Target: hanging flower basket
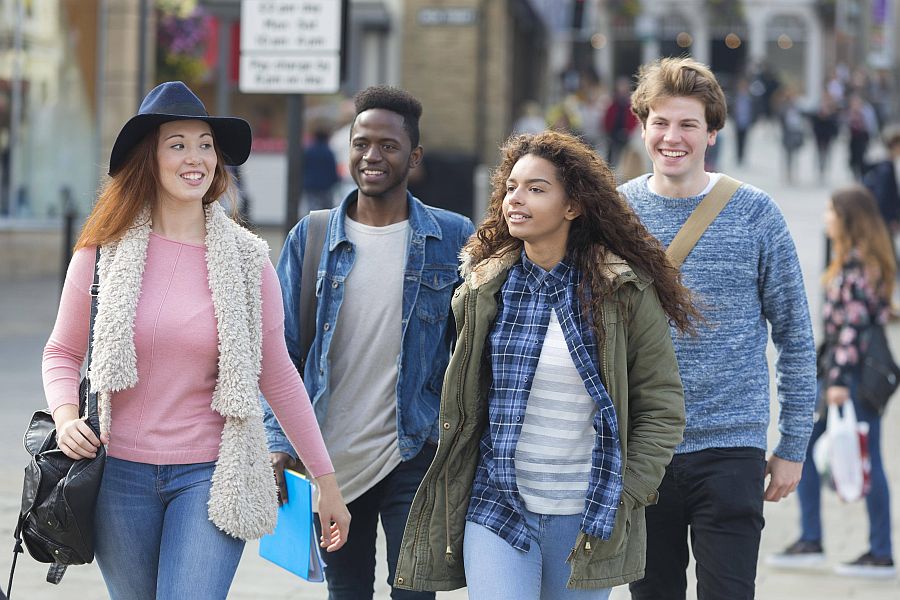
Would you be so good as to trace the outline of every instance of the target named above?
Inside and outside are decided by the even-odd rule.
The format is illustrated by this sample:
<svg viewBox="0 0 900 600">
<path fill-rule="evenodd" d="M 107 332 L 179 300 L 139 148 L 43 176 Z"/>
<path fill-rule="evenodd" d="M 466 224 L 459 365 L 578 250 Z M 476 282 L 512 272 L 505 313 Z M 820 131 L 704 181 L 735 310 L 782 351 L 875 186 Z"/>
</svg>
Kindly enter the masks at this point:
<svg viewBox="0 0 900 600">
<path fill-rule="evenodd" d="M 201 83 L 207 76 L 208 68 L 204 58 L 209 37 L 214 21 L 195 0 L 156 0 L 157 32 L 156 71 L 158 80 L 181 80 L 189 85 Z"/>
</svg>

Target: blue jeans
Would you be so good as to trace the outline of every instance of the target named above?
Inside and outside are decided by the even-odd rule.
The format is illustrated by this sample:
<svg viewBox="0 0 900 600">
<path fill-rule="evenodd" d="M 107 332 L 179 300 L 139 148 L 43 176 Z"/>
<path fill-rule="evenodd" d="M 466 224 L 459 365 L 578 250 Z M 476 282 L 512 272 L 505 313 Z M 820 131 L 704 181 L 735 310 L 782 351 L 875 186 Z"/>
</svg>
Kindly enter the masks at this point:
<svg viewBox="0 0 900 600">
<path fill-rule="evenodd" d="M 558 599 L 607 600 L 612 588 L 592 589 L 567 589 L 571 568 L 566 560 L 574 545 L 580 529 L 581 515 L 547 515 L 537 514 L 526 510 L 524 514 L 531 542 L 527 553 L 516 549 L 492 531 L 479 524 L 466 521 L 463 550 L 469 600 L 554 600 Z"/>
<path fill-rule="evenodd" d="M 160 466 L 108 458 L 96 507 L 95 534 L 95 554 L 111 600 L 172 600 L 179 599 L 204 600 L 225 599 L 242 554 L 244 542 L 222 532 L 209 520 L 207 507 L 214 463 L 206 463 Z"/>
<path fill-rule="evenodd" d="M 418 487 L 434 457 L 436 445 L 426 443 L 422 450 L 412 459 L 401 463 L 389 475 L 347 506 L 352 518 L 350 535 L 346 544 L 335 552 L 322 554 L 326 563 L 325 572 L 330 600 L 371 600 L 374 594 L 376 537 L 379 515 L 386 540 L 389 585 L 393 584 L 400 547 L 411 504 Z M 434 600 L 435 592 L 417 592 L 391 587 L 391 598 L 395 600 Z M 319 537 L 322 531 L 317 515 L 314 522 Z"/>
<path fill-rule="evenodd" d="M 871 464 L 871 488 L 865 499 L 869 522 L 869 538 L 870 552 L 876 557 L 892 557 L 890 505 L 889 489 L 883 465 L 881 450 L 881 417 L 866 405 L 853 399 L 857 419 L 869 425 L 868 441 Z M 823 536 L 821 518 L 821 479 L 812 457 L 812 450 L 815 443 L 826 430 L 826 418 L 821 418 L 815 423 L 808 446 L 801 479 L 797 489 L 801 511 L 801 540 L 808 541 L 821 542 Z"/>
</svg>

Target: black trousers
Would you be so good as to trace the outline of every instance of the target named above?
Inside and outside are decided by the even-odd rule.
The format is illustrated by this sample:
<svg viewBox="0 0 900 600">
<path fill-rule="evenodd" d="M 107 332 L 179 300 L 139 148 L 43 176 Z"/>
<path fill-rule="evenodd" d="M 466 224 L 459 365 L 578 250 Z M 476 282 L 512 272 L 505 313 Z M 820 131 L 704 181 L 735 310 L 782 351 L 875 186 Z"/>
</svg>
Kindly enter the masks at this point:
<svg viewBox="0 0 900 600">
<path fill-rule="evenodd" d="M 393 583 L 402 539 L 411 504 L 417 490 L 435 455 L 436 446 L 427 442 L 418 455 L 396 467 L 390 474 L 361 496 L 346 505 L 352 516 L 351 533 L 346 544 L 340 549 L 331 553 L 323 553 L 329 600 L 371 600 L 374 595 L 377 525 L 380 518 L 386 540 L 388 576 L 392 600 L 434 600 L 435 592 L 418 592 L 394 588 Z M 322 534 L 317 514 L 314 521 L 318 537 Z"/>
<path fill-rule="evenodd" d="M 696 452 L 676 455 L 667 469 L 659 490 L 659 504 L 646 507 L 647 531 L 647 563 L 645 578 L 630 585 L 632 600 L 685 600 L 687 587 L 686 569 L 689 563 L 688 534 L 696 562 L 697 600 L 753 600 L 761 531 L 764 525 L 763 506 L 765 452 L 756 448 L 714 448 Z"/>
</svg>

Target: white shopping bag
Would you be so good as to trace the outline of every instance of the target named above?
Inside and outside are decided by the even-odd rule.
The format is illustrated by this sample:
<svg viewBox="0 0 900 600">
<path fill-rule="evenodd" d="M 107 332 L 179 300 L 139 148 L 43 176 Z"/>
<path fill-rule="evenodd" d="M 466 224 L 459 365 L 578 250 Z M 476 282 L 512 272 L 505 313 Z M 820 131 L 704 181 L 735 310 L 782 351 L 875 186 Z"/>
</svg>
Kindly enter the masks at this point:
<svg viewBox="0 0 900 600">
<path fill-rule="evenodd" d="M 826 430 L 831 477 L 838 496 L 847 503 L 861 499 L 868 492 L 870 465 L 867 446 L 868 424 L 857 422 L 853 401 L 847 401 L 841 406 L 829 405 Z"/>
</svg>

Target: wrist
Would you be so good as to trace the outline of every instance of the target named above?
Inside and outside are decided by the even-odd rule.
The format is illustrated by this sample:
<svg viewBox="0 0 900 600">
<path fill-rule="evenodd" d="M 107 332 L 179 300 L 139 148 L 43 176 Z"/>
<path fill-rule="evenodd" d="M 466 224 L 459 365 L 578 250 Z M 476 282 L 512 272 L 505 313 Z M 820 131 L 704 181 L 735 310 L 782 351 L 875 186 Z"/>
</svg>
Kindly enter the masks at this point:
<svg viewBox="0 0 900 600">
<path fill-rule="evenodd" d="M 62 404 L 52 412 L 52 417 L 56 428 L 58 429 L 65 424 L 80 417 L 78 406 L 74 404 Z"/>
<path fill-rule="evenodd" d="M 321 494 L 323 493 L 328 494 L 339 491 L 339 489 L 334 472 L 322 475 L 315 478 L 315 482 Z"/>
</svg>

